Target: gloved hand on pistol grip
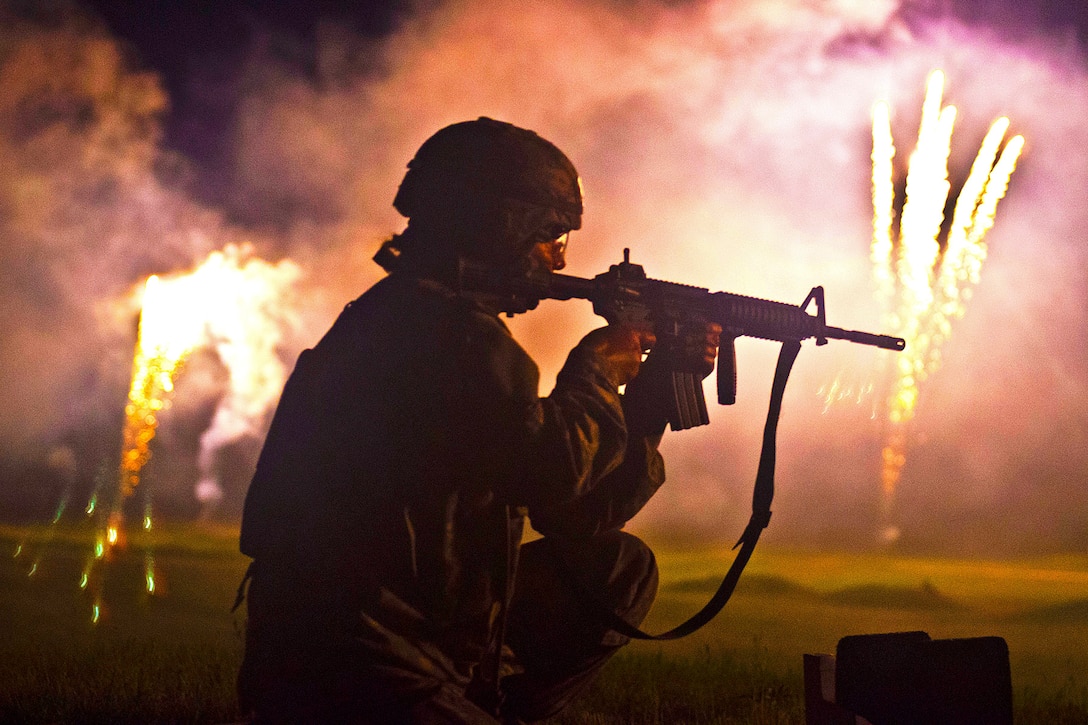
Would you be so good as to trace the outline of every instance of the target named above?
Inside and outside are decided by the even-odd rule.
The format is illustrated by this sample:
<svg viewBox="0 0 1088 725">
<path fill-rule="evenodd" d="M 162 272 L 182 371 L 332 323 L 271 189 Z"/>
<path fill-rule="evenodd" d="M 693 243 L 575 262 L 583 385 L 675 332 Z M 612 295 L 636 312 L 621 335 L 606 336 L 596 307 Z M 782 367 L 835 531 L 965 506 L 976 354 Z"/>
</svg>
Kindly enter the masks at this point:
<svg viewBox="0 0 1088 725">
<path fill-rule="evenodd" d="M 629 431 L 642 434 L 660 434 L 664 429 L 673 404 L 672 371 L 692 372 L 704 378 L 713 371 L 723 328 L 717 323 L 708 321 L 703 328 L 690 332 L 670 345 L 663 344 L 650 354 L 642 365 L 638 375 L 626 387 L 624 404 Z"/>
<path fill-rule="evenodd" d="M 699 374 L 704 379 L 713 371 L 720 341 L 722 330 L 721 325 L 715 322 L 707 322 L 704 329 L 700 331 L 695 331 L 685 336 L 683 342 L 683 348 L 679 353 L 683 369 L 690 370 Z"/>
<path fill-rule="evenodd" d="M 644 352 L 651 349 L 656 342 L 656 337 L 649 327 L 620 323 L 596 329 L 586 335 L 577 346 L 589 351 L 602 363 L 609 378 L 619 387 L 627 384 L 638 374 Z"/>
</svg>

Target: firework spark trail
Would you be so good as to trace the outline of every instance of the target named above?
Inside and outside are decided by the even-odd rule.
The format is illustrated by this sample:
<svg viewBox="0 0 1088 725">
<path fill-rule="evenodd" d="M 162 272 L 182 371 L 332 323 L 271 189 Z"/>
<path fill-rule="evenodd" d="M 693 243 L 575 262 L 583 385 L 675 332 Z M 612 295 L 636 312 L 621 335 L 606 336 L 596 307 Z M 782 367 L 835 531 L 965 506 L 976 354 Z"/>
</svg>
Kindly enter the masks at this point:
<svg viewBox="0 0 1088 725">
<path fill-rule="evenodd" d="M 173 392 L 174 378 L 186 359 L 203 337 L 203 320 L 189 313 L 189 305 L 177 306 L 168 289 L 157 275 L 153 275 L 146 281 L 141 313 L 124 429 L 120 487 L 123 497 L 131 496 L 139 485 L 141 471 L 151 457 L 150 444 L 156 433 L 159 415 L 169 404 L 169 396 Z"/>
<path fill-rule="evenodd" d="M 941 107 L 944 73 L 935 70 L 928 80 L 917 145 L 909 161 L 904 203 L 897 244 L 892 241 L 894 197 L 891 193 L 894 148 L 891 141 L 890 119 L 886 104 L 876 104 L 873 114 L 873 182 L 874 226 L 871 256 L 877 291 L 885 300 L 893 290 L 892 312 L 887 320 L 907 342 L 906 350 L 896 358 L 896 375 L 888 401 L 888 419 L 890 426 L 882 453 L 882 509 L 886 520 L 883 534 L 888 541 L 898 537 L 898 529 L 888 524 L 906 457 L 907 440 L 906 427 L 915 415 L 920 383 L 940 365 L 940 346 L 950 336 L 952 321 L 963 316 L 973 285 L 977 284 L 986 253 L 985 235 L 993 226 L 997 204 L 1005 193 L 1025 140 L 1020 135 L 1010 139 L 998 156 L 1010 120 L 1003 117 L 994 122 L 983 141 L 967 179 L 958 195 L 943 252 L 940 237 L 950 186 L 947 168 L 956 113 L 955 106 Z M 895 279 L 888 280 L 894 250 L 898 252 L 894 261 Z"/>
<path fill-rule="evenodd" d="M 63 487 L 56 507 L 41 541 L 31 543 L 31 531 L 27 530 L 15 548 L 13 559 L 30 558 L 30 553 L 35 552 L 26 572 L 29 578 L 37 574 L 44 555 L 55 539 L 58 526 L 68 507 L 72 494 L 75 462 L 70 450 L 66 448 L 56 448 L 49 455 L 49 464 L 53 470 L 65 472 L 62 477 Z"/>
<path fill-rule="evenodd" d="M 890 125 L 890 109 L 887 103 L 877 103 L 873 109 L 873 126 L 872 177 L 873 189 L 872 198 L 874 211 L 871 255 L 878 298 L 886 313 L 890 313 L 895 289 L 895 280 L 893 262 L 894 248 L 893 244 L 894 198 L 893 167 L 895 148 Z"/>
<path fill-rule="evenodd" d="M 844 380 L 844 374 L 840 372 L 830 384 L 824 384 L 819 387 L 816 394 L 823 399 L 822 415 L 828 413 L 833 405 L 845 401 L 851 401 L 858 406 L 866 405 L 867 399 L 873 407 L 871 417 L 876 418 L 876 404 L 874 396 L 875 386 L 871 381 L 851 382 Z"/>
<path fill-rule="evenodd" d="M 89 558 L 80 581 L 81 589 L 86 588 L 97 562 L 101 561 L 107 550 L 116 547 L 123 539 L 124 502 L 140 488 L 143 498 L 142 528 L 149 531 L 152 525 L 150 488 L 140 487 L 141 473 L 151 457 L 151 443 L 156 434 L 160 414 L 169 407 L 175 379 L 188 357 L 201 342 L 204 335 L 204 321 L 197 315 L 191 314 L 193 304 L 198 302 L 184 289 L 180 300 L 170 285 L 153 274 L 145 283 L 124 428 L 118 491 L 102 532 L 97 538 L 93 557 Z M 146 589 L 149 594 L 154 592 L 153 557 L 149 546 L 145 551 L 145 573 Z M 103 572 L 96 585 L 93 621 L 97 622 L 102 610 Z"/>
<path fill-rule="evenodd" d="M 921 347 L 928 347 L 927 333 L 924 329 L 924 319 L 934 300 L 932 288 L 933 271 L 940 249 L 938 239 L 950 186 L 948 179 L 948 160 L 951 138 L 956 111 L 954 107 L 940 107 L 945 77 L 939 71 L 932 74 L 928 82 L 916 148 L 909 161 L 906 183 L 906 197 L 900 222 L 900 233 L 896 273 L 901 298 L 897 307 L 898 334 L 908 341 L 907 354 L 896 356 L 899 383 L 896 387 L 890 416 L 893 424 L 909 419 L 916 404 L 918 382 L 925 374 L 923 364 L 916 351 Z"/>
<path fill-rule="evenodd" d="M 931 369 L 939 363 L 939 345 L 950 336 L 952 321 L 962 316 L 974 285 L 978 283 L 982 265 L 986 257 L 985 233 L 992 225 L 997 201 L 1007 188 L 1015 158 L 1022 148 L 1023 138 L 1018 136 L 1010 140 L 1003 151 L 997 166 L 995 165 L 1000 145 L 1009 126 L 1009 120 L 1003 117 L 994 122 L 985 137 L 956 203 L 953 219 L 935 285 L 935 297 L 930 325 L 933 337 L 927 368 Z"/>
</svg>

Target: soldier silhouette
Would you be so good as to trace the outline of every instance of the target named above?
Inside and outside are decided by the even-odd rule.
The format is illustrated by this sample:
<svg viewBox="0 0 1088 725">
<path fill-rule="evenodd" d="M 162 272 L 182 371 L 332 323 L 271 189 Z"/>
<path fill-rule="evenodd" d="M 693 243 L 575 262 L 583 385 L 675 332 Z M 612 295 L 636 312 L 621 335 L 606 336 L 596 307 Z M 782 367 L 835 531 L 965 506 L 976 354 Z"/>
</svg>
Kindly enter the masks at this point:
<svg viewBox="0 0 1088 725">
<path fill-rule="evenodd" d="M 648 328 L 616 324 L 591 331 L 571 351 L 550 395 L 539 397 L 537 366 L 513 338 L 498 315 L 523 311 L 499 296 L 463 292 L 456 283 L 459 259 L 483 262 L 508 275 L 563 269 L 570 233 L 581 226 L 582 192 L 576 169 L 560 149 L 531 131 L 482 117 L 443 128 L 424 143 L 410 162 L 393 204 L 409 223 L 375 257 L 390 274 L 348 305 L 316 346 L 302 353 L 284 390 L 247 496 L 239 548 L 249 557 L 246 648 L 237 686 L 243 710 L 258 722 L 446 723 L 532 722 L 553 715 L 570 702 L 628 639 L 586 613 L 561 571 L 577 571 L 581 584 L 633 625 L 642 621 L 656 595 L 657 571 L 653 554 L 641 540 L 621 529 L 655 493 L 666 478 L 658 446 L 666 421 L 641 392 L 638 371 L 655 338 Z M 704 375 L 712 370 L 720 328 L 712 323 L 690 356 Z M 526 515 L 543 538 L 522 544 Z"/>
</svg>

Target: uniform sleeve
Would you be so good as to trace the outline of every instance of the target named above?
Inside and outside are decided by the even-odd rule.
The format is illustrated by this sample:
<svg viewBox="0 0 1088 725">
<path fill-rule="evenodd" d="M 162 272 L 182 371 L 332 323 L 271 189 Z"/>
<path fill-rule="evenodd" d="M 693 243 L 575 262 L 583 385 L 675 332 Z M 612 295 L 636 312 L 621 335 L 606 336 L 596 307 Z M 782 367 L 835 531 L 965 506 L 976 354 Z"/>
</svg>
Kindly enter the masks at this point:
<svg viewBox="0 0 1088 725">
<path fill-rule="evenodd" d="M 629 435 L 619 464 L 591 486 L 581 495 L 564 502 L 530 508 L 529 514 L 535 529 L 544 536 L 560 536 L 570 538 L 582 538 L 621 528 L 645 506 L 665 480 L 665 469 L 662 457 L 657 448 L 658 435 Z"/>
<path fill-rule="evenodd" d="M 478 330 L 468 349 L 465 372 L 472 389 L 465 398 L 477 423 L 474 443 L 465 447 L 480 453 L 469 469 L 488 472 L 496 491 L 504 492 L 509 503 L 527 506 L 537 531 L 571 536 L 591 534 L 620 527 L 640 510 L 664 480 L 664 467 L 653 436 L 628 437 L 621 394 L 602 363 L 588 346 L 575 346 L 559 374 L 552 394 L 538 398 L 538 368 L 496 320 L 494 328 Z"/>
<path fill-rule="evenodd" d="M 464 431 L 463 442 L 457 447 L 468 459 L 462 461 L 463 470 L 480 480 L 481 488 L 494 491 L 510 504 L 533 506 L 556 504 L 582 495 L 621 462 L 626 436 L 617 393 L 591 354 L 577 348 L 571 354 L 553 394 L 544 400 L 539 397 L 539 373 L 535 364 L 497 319 L 480 314 L 467 332 L 458 367 L 459 400 L 448 406 L 459 417 L 451 429 Z"/>
</svg>

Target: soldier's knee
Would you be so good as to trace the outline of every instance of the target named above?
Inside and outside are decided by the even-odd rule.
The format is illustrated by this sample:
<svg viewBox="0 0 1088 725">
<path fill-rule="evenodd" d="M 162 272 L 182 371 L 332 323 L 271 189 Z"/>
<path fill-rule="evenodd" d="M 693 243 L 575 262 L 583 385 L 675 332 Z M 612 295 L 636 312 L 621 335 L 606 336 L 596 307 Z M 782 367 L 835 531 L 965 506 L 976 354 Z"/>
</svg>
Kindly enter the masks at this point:
<svg viewBox="0 0 1088 725">
<path fill-rule="evenodd" d="M 653 552 L 641 539 L 624 531 L 616 530 L 597 535 L 587 540 L 549 540 L 548 545 L 564 567 L 589 589 L 597 593 L 603 602 L 626 618 L 630 615 L 640 621 L 648 611 L 656 595 L 658 583 L 658 570 Z"/>
<path fill-rule="evenodd" d="M 637 536 L 618 530 L 615 534 L 620 542 L 616 563 L 620 570 L 614 578 L 619 585 L 619 593 L 626 595 L 613 600 L 616 607 L 626 619 L 641 621 L 648 612 L 656 596 L 659 580 L 656 558 L 651 548 Z"/>
</svg>

